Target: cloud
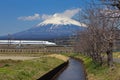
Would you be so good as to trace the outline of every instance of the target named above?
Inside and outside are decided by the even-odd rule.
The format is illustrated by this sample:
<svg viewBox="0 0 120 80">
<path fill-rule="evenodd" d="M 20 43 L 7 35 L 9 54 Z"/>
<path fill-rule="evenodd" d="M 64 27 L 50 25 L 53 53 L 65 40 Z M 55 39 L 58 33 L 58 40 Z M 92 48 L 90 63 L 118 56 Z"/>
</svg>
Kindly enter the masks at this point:
<svg viewBox="0 0 120 80">
<path fill-rule="evenodd" d="M 77 14 L 80 10 L 80 8 L 76 8 L 76 9 L 65 10 L 64 12 L 60 13 L 56 13 L 52 15 L 50 15 L 44 14 L 40 16 L 40 14 L 37 14 L 37 13 L 32 16 L 24 16 L 18 17 L 18 20 L 29 21 L 38 20 L 42 19 L 40 20 L 44 20 L 54 17 L 64 17 L 71 18 Z"/>
<path fill-rule="evenodd" d="M 43 19 L 41 20 L 45 20 L 53 17 L 53 15 L 49 15 L 43 14 L 41 18 Z"/>
<path fill-rule="evenodd" d="M 54 17 L 64 17 L 71 18 L 75 16 L 80 10 L 80 8 L 76 8 L 78 9 L 73 9 L 67 10 L 62 13 L 56 13 L 52 15 L 45 15 L 47 14 L 42 15 L 42 19 L 44 20 Z"/>
<path fill-rule="evenodd" d="M 40 15 L 41 14 L 36 14 L 38 13 L 34 14 L 33 16 L 26 16 L 18 17 L 18 20 L 28 21 L 37 20 L 41 18 Z"/>
<path fill-rule="evenodd" d="M 80 10 L 78 7 L 77 9 L 67 10 L 62 13 L 58 13 L 54 14 L 55 16 L 64 17 L 72 18 L 72 17 L 76 15 L 74 14 L 77 14 Z"/>
</svg>

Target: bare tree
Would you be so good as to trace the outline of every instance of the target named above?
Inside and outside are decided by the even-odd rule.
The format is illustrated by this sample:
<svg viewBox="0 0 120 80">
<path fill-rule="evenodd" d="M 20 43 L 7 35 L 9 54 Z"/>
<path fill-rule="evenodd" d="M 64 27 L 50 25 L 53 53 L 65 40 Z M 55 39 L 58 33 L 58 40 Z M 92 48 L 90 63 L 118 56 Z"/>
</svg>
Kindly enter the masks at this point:
<svg viewBox="0 0 120 80">
<path fill-rule="evenodd" d="M 113 54 L 112 56 L 113 48 L 114 41 L 116 38 L 116 28 L 118 27 L 117 24 L 118 20 L 119 22 L 118 18 L 112 19 L 114 18 L 105 17 L 108 16 L 107 12 L 104 10 L 106 9 L 98 8 L 93 7 L 93 8 L 86 9 L 85 13 L 81 16 L 85 18 L 84 23 L 86 23 L 88 27 L 85 31 L 78 33 L 80 34 L 80 38 L 77 44 L 77 45 L 81 45 L 79 49 L 82 52 L 90 55 L 94 61 L 99 62 L 102 64 L 102 55 L 100 55 L 106 52 L 107 53 L 108 65 L 108 66 L 112 67 L 113 65 Z"/>
<path fill-rule="evenodd" d="M 120 0 L 99 0 L 103 2 L 103 4 L 117 8 L 120 10 Z"/>
<path fill-rule="evenodd" d="M 105 19 L 107 19 L 109 23 L 113 23 L 111 24 L 109 24 L 110 29 L 109 27 L 108 31 L 109 29 L 109 35 L 108 33 L 104 33 L 104 38 L 107 40 L 108 44 L 107 51 L 106 52 L 108 56 L 107 60 L 108 58 L 107 62 L 108 60 L 108 64 L 110 67 L 113 63 L 112 52 L 113 46 L 114 44 L 112 43 L 116 40 L 118 39 L 116 38 L 120 37 L 116 35 L 120 35 L 119 34 L 117 30 L 119 30 L 116 28 L 120 26 L 120 0 L 101 0 L 103 3 L 104 4 L 107 6 L 108 10 L 106 10 L 106 15 L 104 16 L 108 18 Z"/>
</svg>

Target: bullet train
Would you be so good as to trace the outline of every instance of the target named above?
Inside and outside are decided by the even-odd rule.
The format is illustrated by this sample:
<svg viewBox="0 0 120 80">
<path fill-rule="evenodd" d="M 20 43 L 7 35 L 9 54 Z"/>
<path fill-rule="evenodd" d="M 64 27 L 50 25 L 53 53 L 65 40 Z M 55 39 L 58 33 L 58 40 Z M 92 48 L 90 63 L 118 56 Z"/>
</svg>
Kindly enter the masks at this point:
<svg viewBox="0 0 120 80">
<path fill-rule="evenodd" d="M 9 44 L 22 45 L 26 44 L 35 45 L 35 44 L 38 45 L 36 44 L 43 45 L 52 45 L 50 46 L 55 45 L 57 45 L 55 43 L 47 41 L 41 41 L 29 40 L 0 40 L 0 44 L 4 45 L 5 44 Z"/>
</svg>

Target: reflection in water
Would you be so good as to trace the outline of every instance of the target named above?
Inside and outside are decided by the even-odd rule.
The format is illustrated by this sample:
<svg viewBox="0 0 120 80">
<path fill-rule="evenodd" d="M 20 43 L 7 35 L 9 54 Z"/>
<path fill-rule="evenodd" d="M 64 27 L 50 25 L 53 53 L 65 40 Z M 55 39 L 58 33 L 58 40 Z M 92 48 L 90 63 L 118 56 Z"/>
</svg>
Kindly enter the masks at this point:
<svg viewBox="0 0 120 80">
<path fill-rule="evenodd" d="M 58 76 L 56 80 L 85 80 L 85 76 L 83 68 L 82 63 L 81 63 L 78 61 L 74 59 L 70 59 L 69 62 L 69 64 L 67 68 Z"/>
</svg>

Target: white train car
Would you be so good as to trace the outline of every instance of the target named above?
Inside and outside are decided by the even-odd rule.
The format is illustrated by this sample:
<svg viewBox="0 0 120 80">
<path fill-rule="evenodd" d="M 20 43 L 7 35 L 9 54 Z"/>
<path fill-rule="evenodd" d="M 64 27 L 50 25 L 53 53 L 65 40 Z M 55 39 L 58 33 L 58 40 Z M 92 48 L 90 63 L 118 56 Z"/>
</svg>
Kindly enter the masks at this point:
<svg viewBox="0 0 120 80">
<path fill-rule="evenodd" d="M 4 45 L 5 44 L 11 44 L 15 45 L 13 44 L 18 45 L 23 45 L 25 44 L 36 45 L 34 44 L 38 45 L 36 44 L 43 45 L 52 45 L 50 46 L 55 45 L 57 45 L 55 43 L 47 41 L 41 41 L 29 40 L 0 40 L 0 44 Z"/>
</svg>

